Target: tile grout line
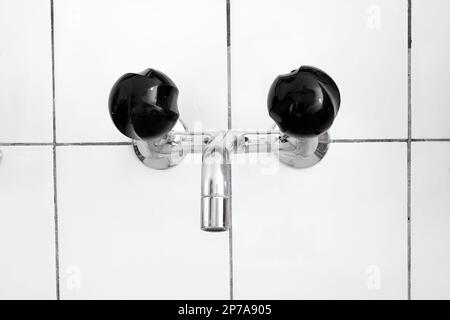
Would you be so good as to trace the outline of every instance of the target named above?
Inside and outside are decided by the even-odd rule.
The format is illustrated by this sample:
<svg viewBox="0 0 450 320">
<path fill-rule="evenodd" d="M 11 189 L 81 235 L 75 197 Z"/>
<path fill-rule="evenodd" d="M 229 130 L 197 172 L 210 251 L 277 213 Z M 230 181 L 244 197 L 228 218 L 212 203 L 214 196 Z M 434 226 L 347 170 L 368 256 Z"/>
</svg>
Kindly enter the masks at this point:
<svg viewBox="0 0 450 320">
<path fill-rule="evenodd" d="M 53 143 L 44 143 L 34 142 L 36 143 L 30 142 L 13 142 L 11 143 L 0 143 L 0 146 L 12 147 L 19 146 L 53 146 Z"/>
<path fill-rule="evenodd" d="M 227 110 L 228 126 L 228 130 L 232 130 L 231 107 L 231 4 L 231 0 L 226 0 L 226 32 L 227 54 Z M 229 233 L 229 292 L 230 300 L 234 299 L 233 295 L 234 287 L 234 281 L 233 277 L 234 273 L 233 266 L 233 236 L 232 219 L 233 211 L 231 206 L 230 224 Z M 232 184 L 232 177 L 230 171 L 230 181 Z"/>
<path fill-rule="evenodd" d="M 230 131 L 232 127 L 231 110 L 231 18 L 230 20 L 231 12 L 231 6 L 230 1 L 232 0 L 226 0 L 226 13 L 227 35 L 227 89 L 227 110 L 228 124 L 228 128 Z"/>
<path fill-rule="evenodd" d="M 412 94 L 411 96 L 412 88 L 412 79 L 411 75 L 412 65 L 411 53 L 412 43 L 412 0 L 408 0 L 408 130 L 407 153 L 407 280 L 408 284 L 407 291 L 407 296 L 408 300 L 411 300 L 411 254 L 412 250 L 411 245 L 411 156 L 412 134 Z"/>
<path fill-rule="evenodd" d="M 56 143 L 56 146 L 59 147 L 78 146 L 129 146 L 133 145 L 133 141 L 128 141 L 130 142 L 74 142 L 60 143 Z"/>
<path fill-rule="evenodd" d="M 57 177 L 56 154 L 56 149 L 57 145 L 56 140 L 56 105 L 55 100 L 56 96 L 55 83 L 55 52 L 54 25 L 54 0 L 50 0 L 51 20 L 51 49 L 52 71 L 52 115 L 53 137 L 52 149 L 53 151 L 53 184 L 54 218 L 54 225 L 55 247 L 55 255 L 56 277 L 56 296 L 57 300 L 60 300 L 60 281 L 59 258 L 59 234 L 58 221 L 57 190 Z"/>
<path fill-rule="evenodd" d="M 333 143 L 393 143 L 398 142 L 403 143 L 407 142 L 407 139 L 331 139 L 330 142 Z"/>
<path fill-rule="evenodd" d="M 416 139 L 411 139 L 411 142 L 450 142 L 450 138 L 414 138 Z"/>
<path fill-rule="evenodd" d="M 410 141 L 407 139 L 373 139 L 369 138 L 367 139 L 333 139 L 329 142 L 338 144 L 367 143 L 407 143 Z M 127 146 L 132 145 L 132 141 L 127 141 L 119 142 L 55 142 L 56 147 L 83 146 Z M 22 147 L 45 146 L 53 146 L 53 142 L 0 142 L 0 146 L 7 147 Z M 450 142 L 450 138 L 411 138 L 411 143 L 436 142 Z"/>
</svg>

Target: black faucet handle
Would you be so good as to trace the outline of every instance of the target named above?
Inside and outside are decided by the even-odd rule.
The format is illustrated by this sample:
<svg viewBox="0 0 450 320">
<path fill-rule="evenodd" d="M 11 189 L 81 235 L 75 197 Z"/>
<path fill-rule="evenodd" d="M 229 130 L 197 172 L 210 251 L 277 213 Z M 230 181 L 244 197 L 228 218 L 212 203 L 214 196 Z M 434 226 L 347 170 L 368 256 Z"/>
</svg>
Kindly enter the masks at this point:
<svg viewBox="0 0 450 320">
<path fill-rule="evenodd" d="M 154 69 L 147 69 L 140 73 L 128 73 L 119 78 L 112 88 L 109 97 L 109 110 L 112 120 L 119 131 L 128 137 L 134 139 L 140 139 L 144 140 L 157 138 L 169 132 L 175 125 L 179 117 L 179 113 L 177 105 L 178 89 L 172 80 L 166 75 Z"/>
<path fill-rule="evenodd" d="M 336 84 L 331 77 L 321 70 L 310 66 L 304 66 L 287 74 L 278 76 L 274 81 L 269 91 L 268 100 L 268 108 L 269 114 L 279 127 L 282 132 L 296 138 L 317 136 L 327 131 L 331 126 L 338 112 L 341 100 L 339 90 Z"/>
</svg>

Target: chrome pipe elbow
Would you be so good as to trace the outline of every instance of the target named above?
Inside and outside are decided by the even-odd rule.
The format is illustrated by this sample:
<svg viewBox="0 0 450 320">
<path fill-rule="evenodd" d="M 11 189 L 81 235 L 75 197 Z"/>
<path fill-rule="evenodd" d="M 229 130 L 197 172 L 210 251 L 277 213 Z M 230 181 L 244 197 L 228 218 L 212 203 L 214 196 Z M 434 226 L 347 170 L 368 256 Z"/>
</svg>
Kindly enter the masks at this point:
<svg viewBox="0 0 450 320">
<path fill-rule="evenodd" d="M 231 174 L 230 151 L 234 140 L 229 132 L 224 132 L 218 134 L 206 147 L 203 153 L 202 160 L 201 191 L 201 229 L 205 231 L 217 232 L 218 231 L 224 231 L 229 230 L 231 210 Z"/>
</svg>

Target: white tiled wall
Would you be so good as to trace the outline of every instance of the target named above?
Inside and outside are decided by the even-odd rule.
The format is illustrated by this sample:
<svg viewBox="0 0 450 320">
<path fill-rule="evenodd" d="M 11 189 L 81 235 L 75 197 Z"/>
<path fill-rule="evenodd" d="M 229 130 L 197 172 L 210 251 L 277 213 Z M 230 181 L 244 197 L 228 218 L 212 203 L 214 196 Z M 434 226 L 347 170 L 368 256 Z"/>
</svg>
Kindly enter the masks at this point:
<svg viewBox="0 0 450 320">
<path fill-rule="evenodd" d="M 112 2 L 108 0 L 64 0 L 55 2 L 55 32 L 56 78 L 57 83 L 56 100 L 58 107 L 57 127 L 58 133 L 58 142 L 127 141 L 126 137 L 122 136 L 114 127 L 107 111 L 107 103 L 110 89 L 117 79 L 123 74 L 130 72 L 139 72 L 147 68 L 154 68 L 168 74 L 180 89 L 179 108 L 183 118 L 189 127 L 224 129 L 227 125 L 227 118 L 226 18 L 224 1 L 196 0 L 189 1 L 175 0 L 160 1 L 156 0 L 118 0 Z"/>
<path fill-rule="evenodd" d="M 271 156 L 235 156 L 233 168 L 233 231 L 231 243 L 228 233 L 209 234 L 199 231 L 200 156 L 189 157 L 178 167 L 164 171 L 151 170 L 142 165 L 109 119 L 107 104 L 110 87 L 121 74 L 152 67 L 167 73 L 180 88 L 179 108 L 183 119 L 192 129 L 222 129 L 228 126 L 226 0 L 159 1 L 53 0 L 54 79 L 52 75 L 51 0 L 0 0 L 0 149 L 3 154 L 0 171 L 0 299 L 119 299 L 229 299 L 231 290 L 234 298 L 305 299 L 395 299 L 450 298 L 448 234 L 450 211 L 450 130 L 445 76 L 450 64 L 448 57 L 450 23 L 446 17 L 447 0 L 412 0 L 412 135 L 410 168 L 408 160 L 408 0 L 281 0 L 231 0 L 231 122 L 233 128 L 266 129 L 272 124 L 266 110 L 267 90 L 275 77 L 305 64 L 322 68 L 335 79 L 342 93 L 342 107 L 331 132 L 333 138 L 350 140 L 332 144 L 322 163 L 308 170 L 295 170 L 284 166 Z M 55 87 L 55 129 L 53 125 L 53 79 Z M 408 232 L 408 212 L 411 216 L 411 233 Z M 230 248 L 233 253 L 233 267 L 230 271 Z M 408 270 L 408 254 L 411 253 L 411 274 Z"/>
<path fill-rule="evenodd" d="M 0 7 L 0 137 L 0 142 L 52 142 L 52 79 L 50 19 L 49 0 L 0 0 Z"/>
<path fill-rule="evenodd" d="M 382 144 L 334 144 L 326 158 L 315 167 L 304 171 L 299 171 L 280 164 L 274 156 L 264 160 L 260 165 L 249 164 L 258 161 L 248 161 L 246 165 L 236 165 L 233 177 L 234 187 L 233 246 L 235 254 L 235 296 L 239 299 L 259 298 L 264 299 L 406 299 L 407 276 L 406 237 L 406 145 L 402 143 Z"/>
<path fill-rule="evenodd" d="M 55 232 L 53 202 L 52 147 L 33 147 L 27 146 L 25 147 L 1 147 L 3 155 L 0 167 L 0 293 L 0 299 L 52 299 L 56 298 L 55 245 Z"/>
<path fill-rule="evenodd" d="M 450 72 L 450 26 L 448 16 L 450 8 L 450 0 L 413 0 L 413 18 L 412 23 L 413 37 L 412 74 L 414 80 L 412 84 L 413 138 L 450 138 L 450 91 L 447 87 L 447 77 Z"/>
<path fill-rule="evenodd" d="M 66 147 L 58 150 L 59 176 L 59 189 L 61 276 L 63 298 L 101 298 L 194 299 L 228 299 L 228 236 L 224 233 L 208 234 L 199 230 L 200 195 L 200 159 L 188 159 L 181 165 L 169 171 L 150 170 L 139 162 L 130 146 L 106 146 L 102 147 Z"/>
<path fill-rule="evenodd" d="M 333 77 L 341 91 L 342 107 L 339 113 L 339 118 L 332 130 L 333 138 L 407 138 L 407 1 L 391 0 L 319 0 L 315 1 L 303 0 L 232 1 L 232 73 L 233 125 L 237 128 L 270 128 L 271 120 L 267 115 L 267 94 L 271 84 L 277 75 L 287 73 L 303 65 L 311 65 L 323 69 Z"/>
<path fill-rule="evenodd" d="M 450 252 L 449 248 L 450 240 L 450 199 L 449 195 L 450 187 L 450 141 L 435 143 L 414 143 L 412 151 L 412 215 L 413 219 L 412 230 L 412 291 L 414 299 L 450 299 Z"/>
</svg>

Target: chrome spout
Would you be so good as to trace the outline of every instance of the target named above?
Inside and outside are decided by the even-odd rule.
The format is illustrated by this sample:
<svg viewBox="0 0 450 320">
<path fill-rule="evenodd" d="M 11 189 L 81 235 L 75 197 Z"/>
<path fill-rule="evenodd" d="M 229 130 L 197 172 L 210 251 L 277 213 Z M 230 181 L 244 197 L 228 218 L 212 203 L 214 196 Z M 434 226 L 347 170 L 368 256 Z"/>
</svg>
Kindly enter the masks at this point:
<svg viewBox="0 0 450 320">
<path fill-rule="evenodd" d="M 201 195 L 201 229 L 205 231 L 215 232 L 228 230 L 230 225 L 231 205 L 231 174 L 230 151 L 234 143 L 235 139 L 234 135 L 229 132 L 221 132 L 215 136 L 211 142 L 205 148 L 202 158 Z"/>
</svg>

